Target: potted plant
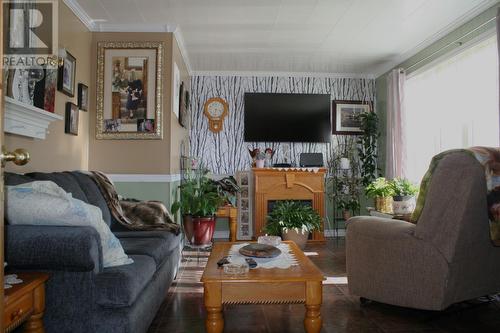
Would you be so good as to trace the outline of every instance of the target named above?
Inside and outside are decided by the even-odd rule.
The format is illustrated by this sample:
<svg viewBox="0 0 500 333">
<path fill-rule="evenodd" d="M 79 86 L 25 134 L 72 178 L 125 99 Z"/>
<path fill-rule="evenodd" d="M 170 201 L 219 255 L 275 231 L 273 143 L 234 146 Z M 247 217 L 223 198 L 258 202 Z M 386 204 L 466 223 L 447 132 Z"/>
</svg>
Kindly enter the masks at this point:
<svg viewBox="0 0 500 333">
<path fill-rule="evenodd" d="M 263 152 L 259 152 L 256 156 L 256 162 L 255 160 L 256 166 L 256 168 L 264 168 L 265 164 L 266 154 Z"/>
<path fill-rule="evenodd" d="M 415 200 L 415 196 L 418 192 L 418 188 L 407 179 L 403 178 L 395 178 L 389 182 L 392 192 L 393 204 L 392 202 L 393 213 L 396 215 L 404 215 L 411 214 L 415 208 L 416 203 Z"/>
<path fill-rule="evenodd" d="M 327 193 L 336 209 L 333 213 L 335 219 L 337 219 L 337 211 L 341 212 L 343 221 L 354 215 L 359 214 L 360 204 L 360 194 L 361 184 L 359 159 L 357 155 L 356 146 L 356 140 L 354 136 L 346 136 L 344 137 L 336 137 L 336 143 L 331 153 L 331 158 L 328 162 L 329 174 L 327 180 Z"/>
<path fill-rule="evenodd" d="M 215 214 L 218 208 L 224 201 L 224 197 L 219 192 L 219 188 L 207 175 L 209 171 L 200 169 L 195 171 L 193 176 L 189 178 L 179 187 L 180 193 L 180 198 L 172 204 L 171 210 L 174 215 L 180 210 L 183 217 L 183 224 L 185 233 L 188 240 L 191 244 L 198 245 L 205 245 L 211 243 L 215 229 Z"/>
<path fill-rule="evenodd" d="M 374 198 L 376 210 L 385 213 L 392 213 L 392 200 L 393 190 L 388 181 L 383 177 L 379 177 L 373 181 L 365 188 L 365 192 L 367 196 Z"/>
<path fill-rule="evenodd" d="M 363 185 L 368 186 L 375 178 L 379 170 L 377 166 L 377 142 L 380 135 L 378 128 L 379 119 L 376 113 L 372 111 L 360 113 L 358 118 L 360 123 L 360 128 L 362 132 L 357 141 L 358 145 L 357 149 L 361 167 L 360 171 Z"/>
<path fill-rule="evenodd" d="M 321 224 L 321 216 L 312 207 L 296 201 L 280 201 L 275 204 L 273 209 L 267 217 L 267 223 L 263 230 L 266 234 L 277 236 L 281 236 L 285 240 L 292 240 L 302 249 L 304 249 L 310 232 L 316 230 L 320 230 Z"/>
<path fill-rule="evenodd" d="M 342 198 L 337 201 L 337 208 L 341 210 L 342 212 L 342 218 L 346 221 L 355 214 L 355 212 L 359 211 L 360 207 L 360 204 L 358 199 L 354 197 L 345 197 L 347 198 Z"/>
</svg>

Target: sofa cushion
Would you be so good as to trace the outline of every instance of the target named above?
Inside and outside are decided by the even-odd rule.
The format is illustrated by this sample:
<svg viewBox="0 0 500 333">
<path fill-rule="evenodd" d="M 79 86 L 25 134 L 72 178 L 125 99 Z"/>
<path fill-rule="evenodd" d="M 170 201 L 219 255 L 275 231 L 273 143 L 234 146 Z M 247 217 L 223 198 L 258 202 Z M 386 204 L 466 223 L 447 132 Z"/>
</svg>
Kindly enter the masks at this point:
<svg viewBox="0 0 500 333">
<path fill-rule="evenodd" d="M 131 263 L 132 261 L 125 253 L 118 239 L 111 231 L 108 225 L 103 221 L 101 210 L 95 206 L 74 198 L 58 185 L 51 181 L 32 181 L 34 182 L 19 185 L 6 187 L 6 200 L 5 212 L 10 224 L 19 225 L 69 226 L 91 226 L 98 232 L 102 248 L 103 262 L 104 267 L 116 266 Z"/>
<path fill-rule="evenodd" d="M 31 178 L 24 175 L 9 172 L 5 172 L 4 175 L 5 185 L 8 186 L 13 186 L 28 183 L 34 181 Z"/>
<path fill-rule="evenodd" d="M 47 180 L 52 181 L 58 185 L 62 188 L 67 192 L 72 194 L 73 198 L 88 202 L 85 194 L 76 180 L 69 172 L 59 172 L 47 173 L 36 172 L 25 174 L 34 180 Z"/>
<path fill-rule="evenodd" d="M 145 255 L 131 255 L 134 263 L 127 265 L 118 266 L 107 268 L 97 275 L 95 280 L 96 286 L 96 303 L 103 307 L 110 308 L 128 307 L 132 305 L 145 287 L 150 281 L 156 271 L 156 264 L 152 257 Z"/>
<path fill-rule="evenodd" d="M 166 245 L 165 253 L 168 254 L 173 250 L 178 248 L 180 246 L 181 238 L 181 234 L 176 235 L 169 231 L 163 231 L 156 230 L 152 231 L 128 231 L 114 232 L 115 236 L 119 238 L 122 245 L 126 239 L 131 238 L 155 238 L 163 240 L 164 247 Z"/>
<path fill-rule="evenodd" d="M 111 224 L 111 213 L 105 200 L 99 188 L 89 175 L 79 171 L 70 172 L 71 174 L 79 184 L 87 199 L 87 202 L 91 204 L 100 208 L 102 212 L 103 218 L 107 225 L 110 226 Z"/>
<path fill-rule="evenodd" d="M 164 240 L 160 238 L 121 238 L 120 241 L 125 251 L 129 255 L 146 255 L 151 257 L 154 259 L 157 266 L 160 266 L 169 255 L 169 244 Z"/>
</svg>

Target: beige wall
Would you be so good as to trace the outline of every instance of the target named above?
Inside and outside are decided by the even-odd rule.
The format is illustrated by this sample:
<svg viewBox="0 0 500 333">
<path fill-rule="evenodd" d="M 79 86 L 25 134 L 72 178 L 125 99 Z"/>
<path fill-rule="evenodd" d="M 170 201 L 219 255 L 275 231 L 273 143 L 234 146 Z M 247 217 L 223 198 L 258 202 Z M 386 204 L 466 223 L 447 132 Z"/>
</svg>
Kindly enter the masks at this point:
<svg viewBox="0 0 500 333">
<path fill-rule="evenodd" d="M 180 147 L 182 139 L 188 141 L 188 131 L 180 126 L 177 118 L 172 112 L 173 74 L 173 58 L 180 70 L 181 79 L 189 89 L 190 81 L 188 71 L 177 44 L 172 33 L 91 33 L 61 0 L 59 4 L 59 46 L 67 49 L 77 59 L 77 73 L 76 82 L 85 84 L 90 88 L 89 112 L 80 111 L 79 136 L 64 134 L 64 120 L 51 123 L 46 140 L 38 140 L 10 134 L 5 134 L 5 144 L 8 149 L 25 148 L 31 153 L 32 161 L 22 168 L 9 163 L 7 170 L 22 173 L 33 171 L 98 170 L 108 173 L 141 174 L 174 174 L 179 172 Z M 162 114 L 163 140 L 95 140 L 96 102 L 96 46 L 98 41 L 121 41 L 163 41 L 165 46 L 164 61 Z M 77 96 L 71 98 L 56 91 L 55 111 L 64 117 L 66 101 L 77 103 Z"/>
<path fill-rule="evenodd" d="M 7 149 L 25 148 L 30 152 L 31 160 L 29 164 L 19 168 L 10 162 L 5 170 L 23 173 L 33 171 L 52 171 L 84 169 L 88 169 L 89 116 L 92 112 L 79 111 L 79 135 L 75 136 L 64 133 L 64 120 L 56 121 L 50 125 L 46 141 L 8 134 L 5 135 L 5 145 Z M 91 60 L 90 60 L 91 34 L 81 22 L 62 1 L 59 1 L 59 46 L 67 49 L 76 59 L 76 84 L 85 83 L 91 91 L 94 86 L 91 82 L 90 77 Z M 55 109 L 56 113 L 64 116 L 66 102 L 72 102 L 77 104 L 77 87 L 75 84 L 75 96 L 71 98 L 56 90 Z"/>
<path fill-rule="evenodd" d="M 185 143 L 185 153 L 189 152 L 188 146 L 189 138 L 189 134 L 188 130 L 180 125 L 177 117 L 173 112 L 173 99 L 172 101 L 172 112 L 170 112 L 171 121 L 170 146 L 170 173 L 176 174 L 180 172 L 180 157 L 182 153 L 180 149 L 183 139 Z M 190 91 L 190 79 L 188 70 L 179 48 L 178 44 L 175 38 L 173 38 L 172 57 L 173 58 L 172 65 L 172 74 L 173 72 L 174 61 L 176 63 L 179 69 L 181 82 L 184 82 L 184 89 Z M 173 95 L 173 84 L 172 86 L 172 97 Z M 171 83 L 173 83 L 173 74 Z"/>
<path fill-rule="evenodd" d="M 164 41 L 163 78 L 162 90 L 163 90 L 162 112 L 163 139 L 159 140 L 95 140 L 95 88 L 91 94 L 91 103 L 93 111 L 91 115 L 90 146 L 90 154 L 89 169 L 98 170 L 108 173 L 143 174 L 168 174 L 170 170 L 170 117 L 171 103 L 171 83 L 172 37 L 172 33 L 121 33 L 94 33 L 92 48 L 92 81 L 96 82 L 96 72 L 97 64 L 96 60 L 97 42 L 102 41 Z"/>
</svg>

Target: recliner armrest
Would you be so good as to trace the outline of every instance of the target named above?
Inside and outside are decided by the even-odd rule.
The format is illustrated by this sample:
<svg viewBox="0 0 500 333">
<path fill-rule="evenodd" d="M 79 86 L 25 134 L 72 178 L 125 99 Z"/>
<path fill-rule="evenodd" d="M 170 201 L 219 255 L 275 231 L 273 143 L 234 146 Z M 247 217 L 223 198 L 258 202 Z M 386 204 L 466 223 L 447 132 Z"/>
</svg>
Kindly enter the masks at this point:
<svg viewBox="0 0 500 333">
<path fill-rule="evenodd" d="M 9 267 L 24 269 L 29 269 L 67 271 L 93 271 L 97 273 L 102 270 L 102 250 L 99 235 L 95 229 L 91 227 L 75 226 L 45 226 L 23 225 L 7 225 L 5 229 L 5 259 Z"/>
<path fill-rule="evenodd" d="M 411 223 L 400 220 L 391 219 L 368 216 L 356 216 L 348 220 L 346 224 L 347 232 L 369 237 L 381 239 L 400 239 L 403 237 L 409 236 L 414 237 L 415 229 L 416 225 Z"/>
</svg>

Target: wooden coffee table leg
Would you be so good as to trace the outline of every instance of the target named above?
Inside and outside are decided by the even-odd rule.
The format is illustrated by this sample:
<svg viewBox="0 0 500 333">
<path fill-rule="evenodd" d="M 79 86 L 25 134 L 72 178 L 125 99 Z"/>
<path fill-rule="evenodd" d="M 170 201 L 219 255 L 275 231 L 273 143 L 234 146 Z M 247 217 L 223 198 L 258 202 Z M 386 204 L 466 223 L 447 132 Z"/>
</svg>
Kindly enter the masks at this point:
<svg viewBox="0 0 500 333">
<path fill-rule="evenodd" d="M 223 333 L 224 321 L 222 311 L 221 284 L 219 283 L 204 283 L 204 300 L 205 306 L 207 313 L 207 317 L 205 323 L 206 333 Z"/>
<path fill-rule="evenodd" d="M 319 333 L 321 329 L 322 323 L 321 313 L 320 311 L 322 300 L 322 281 L 311 281 L 306 283 L 306 312 L 304 322 L 305 329 L 307 333 Z"/>
<path fill-rule="evenodd" d="M 27 321 L 24 325 L 24 333 L 45 333 L 43 322 L 43 316 L 45 308 L 45 289 L 44 284 L 40 284 L 33 292 L 34 297 L 33 310 L 33 314 L 29 317 Z"/>
</svg>

